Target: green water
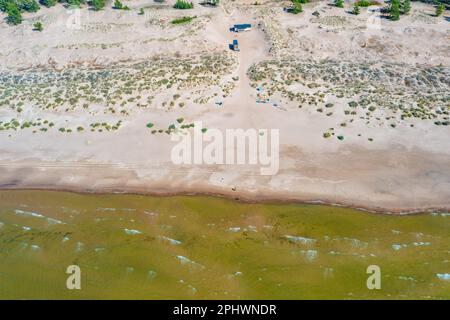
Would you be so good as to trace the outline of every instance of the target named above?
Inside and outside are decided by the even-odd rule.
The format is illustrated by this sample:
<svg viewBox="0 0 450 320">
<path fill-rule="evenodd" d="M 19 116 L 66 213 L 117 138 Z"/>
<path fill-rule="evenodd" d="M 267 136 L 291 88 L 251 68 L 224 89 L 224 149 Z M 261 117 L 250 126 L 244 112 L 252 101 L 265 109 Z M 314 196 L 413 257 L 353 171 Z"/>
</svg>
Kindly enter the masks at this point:
<svg viewBox="0 0 450 320">
<path fill-rule="evenodd" d="M 37 191 L 0 191 L 0 298 L 7 299 L 82 299 L 103 299 L 122 298 L 145 299 L 309 299 L 313 298 L 370 299 L 450 298 L 450 281 L 437 277 L 450 272 L 450 215 L 441 213 L 410 216 L 391 216 L 366 213 L 350 209 L 315 205 L 281 204 L 247 204 L 219 198 L 197 196 L 155 197 L 128 195 L 82 195 L 70 193 Z M 77 264 L 81 270 L 81 290 L 67 290 L 66 285 L 66 267 Z M 381 269 L 381 290 L 369 290 L 366 285 L 368 265 L 378 265 Z"/>
</svg>

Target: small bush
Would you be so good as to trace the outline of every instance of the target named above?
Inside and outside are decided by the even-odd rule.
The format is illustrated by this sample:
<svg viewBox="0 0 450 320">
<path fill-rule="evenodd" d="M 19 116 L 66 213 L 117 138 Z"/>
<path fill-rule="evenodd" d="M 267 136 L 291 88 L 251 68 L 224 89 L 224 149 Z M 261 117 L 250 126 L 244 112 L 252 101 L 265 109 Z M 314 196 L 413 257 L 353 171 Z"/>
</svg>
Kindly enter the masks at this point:
<svg viewBox="0 0 450 320">
<path fill-rule="evenodd" d="M 335 6 L 341 8 L 345 7 L 344 6 L 343 0 L 335 0 L 334 3 Z"/>
<path fill-rule="evenodd" d="M 377 1 L 361 0 L 360 0 L 355 3 L 355 4 L 359 6 L 360 7 L 368 7 L 374 5 L 381 5 L 381 3 Z"/>
<path fill-rule="evenodd" d="M 6 9 L 6 14 L 8 15 L 6 19 L 9 24 L 13 25 L 17 25 L 21 23 L 23 19 L 21 13 L 19 9 L 15 3 L 10 2 L 10 3 L 7 4 Z"/>
<path fill-rule="evenodd" d="M 91 4 L 93 9 L 96 11 L 98 11 L 104 8 L 105 4 L 105 1 L 103 0 L 92 0 Z"/>
<path fill-rule="evenodd" d="M 410 12 L 411 8 L 411 5 L 410 0 L 405 0 L 402 4 L 403 10 L 403 14 L 407 14 L 406 15 Z"/>
<path fill-rule="evenodd" d="M 300 3 L 294 3 L 294 5 L 292 9 L 292 13 L 297 14 L 302 12 L 303 10 L 303 9 Z"/>
<path fill-rule="evenodd" d="M 38 31 L 42 31 L 43 30 L 43 26 L 41 22 L 36 22 L 35 24 L 34 22 L 33 28 L 34 26 L 34 30 Z"/>
<path fill-rule="evenodd" d="M 195 17 L 196 18 L 195 16 L 191 17 L 186 16 L 184 17 L 175 19 L 170 22 L 175 25 L 180 24 L 188 23 L 192 21 Z"/>
<path fill-rule="evenodd" d="M 348 103 L 349 107 L 354 108 L 356 108 L 358 104 L 354 101 L 351 101 Z"/>
<path fill-rule="evenodd" d="M 192 9 L 194 6 L 195 5 L 191 2 L 190 2 L 183 0 L 177 0 L 174 6 L 175 9 Z"/>
<path fill-rule="evenodd" d="M 443 3 L 439 3 L 436 8 L 436 10 L 435 14 L 437 17 L 441 15 L 444 12 L 445 8 L 444 4 Z"/>
<path fill-rule="evenodd" d="M 399 0 L 392 0 L 391 3 L 389 11 L 390 13 L 390 18 L 391 20 L 396 21 L 400 19 L 400 15 Z"/>
<path fill-rule="evenodd" d="M 54 6 L 56 4 L 56 0 L 40 0 L 40 2 L 39 0 L 40 4 L 48 8 Z"/>
<path fill-rule="evenodd" d="M 113 9 L 115 9 L 120 10 L 124 8 L 124 7 L 120 0 L 115 0 L 114 2 Z"/>
<path fill-rule="evenodd" d="M 40 8 L 38 4 L 35 0 L 23 0 L 17 3 L 20 10 L 21 10 L 29 12 L 37 12 Z"/>
</svg>

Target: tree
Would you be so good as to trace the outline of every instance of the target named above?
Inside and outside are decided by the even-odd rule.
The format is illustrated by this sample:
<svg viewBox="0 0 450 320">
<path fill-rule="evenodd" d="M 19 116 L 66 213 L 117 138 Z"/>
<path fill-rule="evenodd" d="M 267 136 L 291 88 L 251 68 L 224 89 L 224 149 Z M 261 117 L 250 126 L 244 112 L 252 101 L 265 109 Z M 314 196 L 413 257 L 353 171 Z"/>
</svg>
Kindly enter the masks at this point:
<svg viewBox="0 0 450 320">
<path fill-rule="evenodd" d="M 138 14 L 140 15 L 144 15 L 144 9 L 142 8 L 141 7 Z"/>
<path fill-rule="evenodd" d="M 411 9 L 411 5 L 410 0 L 405 0 L 403 3 L 403 14 L 407 15 L 410 11 Z"/>
<path fill-rule="evenodd" d="M 345 7 L 344 6 L 343 0 L 335 0 L 334 3 L 335 6 L 341 8 Z"/>
<path fill-rule="evenodd" d="M 113 7 L 115 9 L 119 9 L 117 10 L 123 9 L 123 5 L 120 0 L 115 0 Z"/>
<path fill-rule="evenodd" d="M 437 7 L 436 6 L 436 11 L 435 13 L 437 17 L 441 15 L 444 12 L 445 8 L 444 4 L 443 3 L 439 3 Z"/>
<path fill-rule="evenodd" d="M 360 14 L 360 9 L 357 3 L 355 3 L 353 7 L 353 14 L 358 15 Z"/>
<path fill-rule="evenodd" d="M 34 22 L 33 28 L 34 26 L 34 30 L 38 31 L 42 31 L 43 30 L 43 26 L 41 22 L 36 22 L 35 24 Z"/>
<path fill-rule="evenodd" d="M 51 7 L 55 5 L 56 4 L 56 0 L 40 0 L 39 2 L 46 7 Z"/>
<path fill-rule="evenodd" d="M 91 4 L 94 10 L 97 11 L 98 11 L 104 8 L 105 4 L 105 1 L 103 0 L 92 0 Z"/>
<path fill-rule="evenodd" d="M 394 21 L 396 21 L 400 19 L 400 13 L 399 4 L 399 0 L 392 0 L 391 2 L 390 11 L 390 19 Z"/>
<path fill-rule="evenodd" d="M 6 6 L 6 14 L 8 15 L 6 19 L 8 23 L 13 25 L 17 25 L 21 23 L 23 19 L 20 11 L 16 4 L 12 2 L 9 2 Z"/>
<path fill-rule="evenodd" d="M 18 3 L 18 6 L 21 11 L 22 10 L 29 12 L 37 12 L 40 8 L 38 4 L 35 0 L 23 0 Z"/>
</svg>

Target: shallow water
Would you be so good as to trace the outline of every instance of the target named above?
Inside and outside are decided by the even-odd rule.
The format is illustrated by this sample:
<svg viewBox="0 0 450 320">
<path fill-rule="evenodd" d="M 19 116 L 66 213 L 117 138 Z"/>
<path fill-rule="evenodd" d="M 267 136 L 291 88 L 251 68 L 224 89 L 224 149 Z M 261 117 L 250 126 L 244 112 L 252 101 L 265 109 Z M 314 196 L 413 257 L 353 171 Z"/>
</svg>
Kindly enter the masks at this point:
<svg viewBox="0 0 450 320">
<path fill-rule="evenodd" d="M 315 298 L 370 299 L 450 298 L 450 215 L 436 214 L 408 216 L 392 216 L 366 213 L 351 209 L 314 205 L 284 204 L 247 204 L 224 199 L 202 196 L 155 197 L 128 195 L 83 195 L 71 193 L 39 191 L 0 191 L 0 298 L 76 299 L 119 298 L 154 299 L 303 299 Z M 380 265 L 382 275 L 381 290 L 369 290 L 366 286 L 368 265 Z M 75 264 L 81 268 L 81 290 L 66 289 L 67 267 Z"/>
</svg>

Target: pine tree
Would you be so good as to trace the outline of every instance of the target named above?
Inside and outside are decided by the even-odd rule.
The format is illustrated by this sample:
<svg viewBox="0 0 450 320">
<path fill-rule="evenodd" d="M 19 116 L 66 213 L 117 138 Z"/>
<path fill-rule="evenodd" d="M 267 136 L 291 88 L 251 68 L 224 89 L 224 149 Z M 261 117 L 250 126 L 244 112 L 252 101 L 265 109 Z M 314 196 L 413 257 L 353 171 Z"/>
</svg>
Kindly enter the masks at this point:
<svg viewBox="0 0 450 320">
<path fill-rule="evenodd" d="M 357 3 L 355 3 L 353 7 L 353 14 L 358 15 L 360 14 L 360 9 Z"/>
<path fill-rule="evenodd" d="M 399 0 L 393 0 L 391 1 L 390 12 L 390 19 L 394 21 L 396 21 L 400 19 L 400 13 L 399 4 Z"/>
</svg>

